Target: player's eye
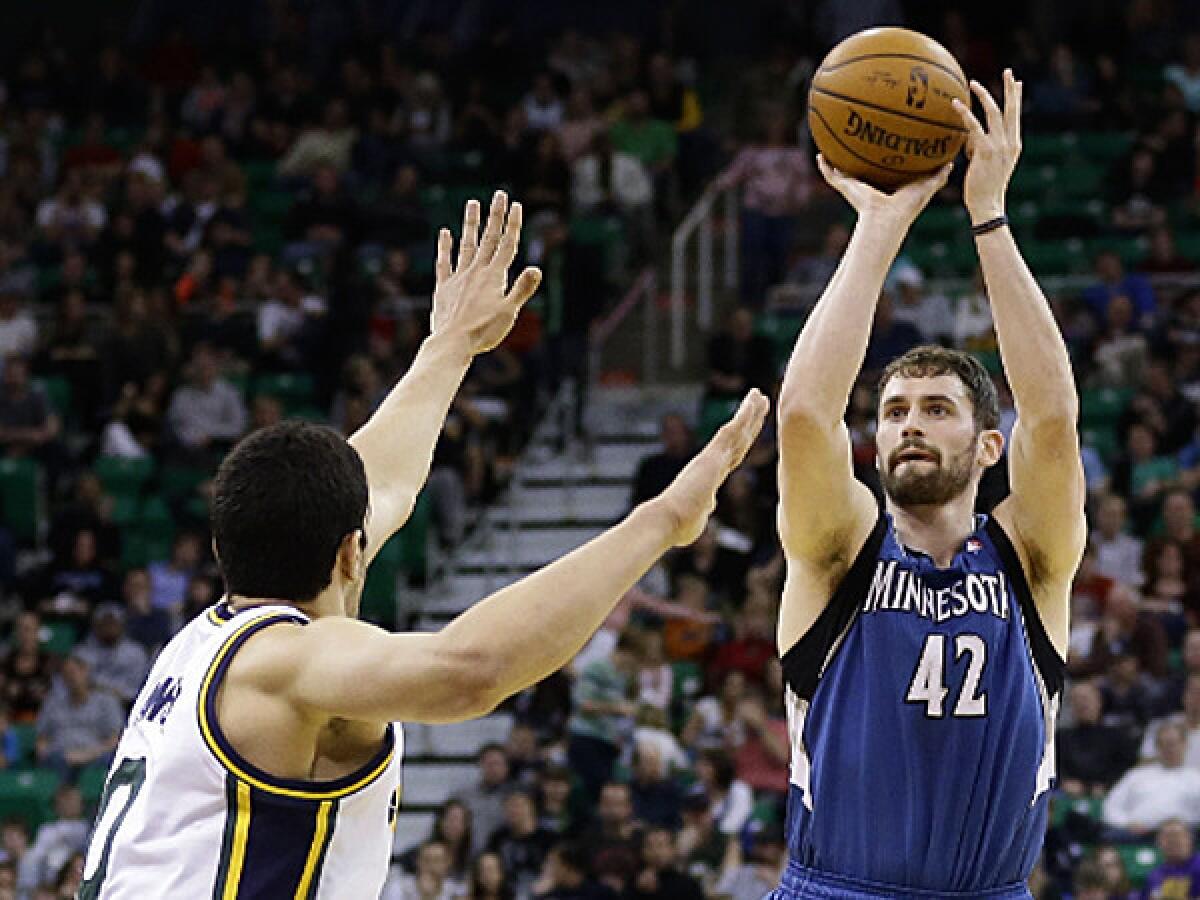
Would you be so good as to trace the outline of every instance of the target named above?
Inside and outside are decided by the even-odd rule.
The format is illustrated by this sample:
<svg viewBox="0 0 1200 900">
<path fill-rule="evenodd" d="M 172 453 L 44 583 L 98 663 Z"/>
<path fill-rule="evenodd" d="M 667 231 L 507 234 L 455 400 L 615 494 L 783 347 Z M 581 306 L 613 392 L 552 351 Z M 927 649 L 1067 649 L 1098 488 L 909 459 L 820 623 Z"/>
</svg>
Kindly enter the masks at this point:
<svg viewBox="0 0 1200 900">
<path fill-rule="evenodd" d="M 948 408 L 942 404 L 933 404 L 929 407 L 929 411 L 932 415 L 939 416 L 943 416 L 949 413 Z"/>
<path fill-rule="evenodd" d="M 904 410 L 900 407 L 892 407 L 885 411 L 885 418 L 896 420 L 903 418 L 904 414 Z"/>
</svg>

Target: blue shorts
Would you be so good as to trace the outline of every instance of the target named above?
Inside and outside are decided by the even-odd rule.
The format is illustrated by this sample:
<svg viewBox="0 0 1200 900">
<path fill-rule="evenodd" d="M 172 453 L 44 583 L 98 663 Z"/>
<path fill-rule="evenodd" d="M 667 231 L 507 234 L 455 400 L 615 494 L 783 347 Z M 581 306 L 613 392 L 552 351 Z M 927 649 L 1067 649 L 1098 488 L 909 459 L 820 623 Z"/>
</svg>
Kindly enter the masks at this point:
<svg viewBox="0 0 1200 900">
<path fill-rule="evenodd" d="M 790 859 L 780 885 L 764 900 L 961 900 L 978 900 L 1032 900 L 1032 896 L 1023 882 L 982 891 L 945 892 L 911 889 L 821 872 L 807 868 Z"/>
</svg>

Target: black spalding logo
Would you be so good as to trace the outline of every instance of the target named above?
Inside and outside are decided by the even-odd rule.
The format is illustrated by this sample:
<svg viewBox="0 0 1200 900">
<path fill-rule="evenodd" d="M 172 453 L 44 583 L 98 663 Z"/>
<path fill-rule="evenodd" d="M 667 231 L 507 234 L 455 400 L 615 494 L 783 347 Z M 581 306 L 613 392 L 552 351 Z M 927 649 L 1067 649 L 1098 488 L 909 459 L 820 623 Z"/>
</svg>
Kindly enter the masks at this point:
<svg viewBox="0 0 1200 900">
<path fill-rule="evenodd" d="M 929 77 L 927 72 L 919 66 L 910 67 L 909 78 L 909 84 L 906 99 L 907 106 L 916 109 L 924 109 L 929 91 Z"/>
</svg>

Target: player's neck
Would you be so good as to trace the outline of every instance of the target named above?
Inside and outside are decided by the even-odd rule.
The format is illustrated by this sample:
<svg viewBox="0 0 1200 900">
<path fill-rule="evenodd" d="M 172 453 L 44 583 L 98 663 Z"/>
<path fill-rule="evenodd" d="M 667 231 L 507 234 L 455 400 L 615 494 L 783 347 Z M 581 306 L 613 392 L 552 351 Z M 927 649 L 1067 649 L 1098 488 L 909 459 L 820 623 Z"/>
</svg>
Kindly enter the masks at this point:
<svg viewBox="0 0 1200 900">
<path fill-rule="evenodd" d="M 345 614 L 340 593 L 334 591 L 332 585 L 311 601 L 301 603 L 277 598 L 250 597 L 231 594 L 226 598 L 231 609 L 237 613 L 256 607 L 285 605 L 294 607 L 313 620 L 327 616 Z"/>
<path fill-rule="evenodd" d="M 900 507 L 888 499 L 885 507 L 892 518 L 897 537 L 906 548 L 919 551 L 931 557 L 939 567 L 944 568 L 950 565 L 963 542 L 975 530 L 974 505 L 974 491 L 968 491 L 944 504 Z"/>
</svg>

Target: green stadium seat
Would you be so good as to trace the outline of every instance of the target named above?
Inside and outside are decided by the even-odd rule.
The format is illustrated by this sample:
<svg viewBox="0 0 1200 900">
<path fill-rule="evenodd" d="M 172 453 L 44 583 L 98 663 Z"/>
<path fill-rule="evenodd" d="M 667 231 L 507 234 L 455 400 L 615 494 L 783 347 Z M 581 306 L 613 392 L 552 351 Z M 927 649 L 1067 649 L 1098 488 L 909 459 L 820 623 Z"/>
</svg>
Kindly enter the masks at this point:
<svg viewBox="0 0 1200 900">
<path fill-rule="evenodd" d="M 44 393 L 48 402 L 55 413 L 60 419 L 69 420 L 73 415 L 72 396 L 72 388 L 70 383 L 64 376 L 49 375 L 36 377 L 32 380 L 35 385 L 39 386 Z"/>
<path fill-rule="evenodd" d="M 424 492 L 419 494 L 409 519 L 397 534 L 400 539 L 400 565 L 409 576 L 423 576 L 426 570 L 428 550 L 429 533 L 432 515 L 432 502 Z"/>
<path fill-rule="evenodd" d="M 1062 162 L 1077 151 L 1079 140 L 1074 132 L 1056 132 L 1052 133 L 1032 133 L 1022 136 L 1021 164 L 1037 166 Z"/>
<path fill-rule="evenodd" d="M 707 443 L 720 427 L 733 415 L 739 404 L 739 399 L 709 399 L 703 402 L 696 430 L 697 439 L 701 445 Z"/>
<path fill-rule="evenodd" d="M 18 758 L 13 761 L 9 768 L 16 769 L 31 767 L 34 763 L 36 739 L 36 725 L 32 723 L 11 723 L 8 730 L 17 738 Z"/>
<path fill-rule="evenodd" d="M 0 502 L 2 506 L 4 523 L 20 538 L 26 540 L 35 540 L 38 534 L 41 515 L 41 471 L 37 463 L 30 459 L 16 458 L 12 459 L 0 459 Z"/>
<path fill-rule="evenodd" d="M 1193 261 L 1200 261 L 1200 231 L 1193 230 L 1175 233 L 1175 243 L 1178 254 Z"/>
<path fill-rule="evenodd" d="M 243 164 L 242 169 L 246 177 L 249 190 L 253 193 L 268 187 L 272 184 L 275 178 L 275 163 L 271 161 L 251 161 Z"/>
<path fill-rule="evenodd" d="M 1131 401 L 1133 392 L 1131 388 L 1121 388 L 1108 387 L 1082 390 L 1080 397 L 1080 425 L 1085 428 L 1093 428 L 1114 425 Z"/>
<path fill-rule="evenodd" d="M 75 626 L 68 622 L 44 622 L 41 627 L 40 642 L 43 649 L 60 656 L 68 655 L 77 642 L 78 635 Z"/>
<path fill-rule="evenodd" d="M 123 494 L 138 495 L 154 473 L 155 463 L 152 457 L 137 458 L 109 457 L 101 456 L 94 462 L 93 469 L 106 491 L 115 494 Z"/>
<path fill-rule="evenodd" d="M 1066 274 L 1083 270 L 1087 265 L 1087 258 L 1081 241 L 1030 241 L 1022 248 L 1026 261 L 1034 273 L 1039 276 L 1046 275 Z"/>
<path fill-rule="evenodd" d="M 1083 132 L 1078 135 L 1078 149 L 1080 154 L 1091 161 L 1110 163 L 1126 155 L 1131 149 L 1135 140 L 1135 134 L 1131 132 Z"/>
<path fill-rule="evenodd" d="M 54 772 L 40 769 L 19 771 L 0 770 L 0 819 L 12 817 L 23 819 L 29 827 L 31 835 L 43 823 L 54 818 L 53 809 L 53 796 L 59 784 L 59 778 Z"/>
<path fill-rule="evenodd" d="M 773 345 L 776 365 L 781 365 L 789 358 L 797 336 L 804 322 L 804 318 L 794 315 L 766 314 L 758 317 L 755 327 L 756 333 L 770 339 Z"/>
<path fill-rule="evenodd" d="M 113 495 L 112 521 L 123 528 L 133 524 L 137 519 L 141 506 L 139 498 L 134 493 L 121 493 Z"/>
<path fill-rule="evenodd" d="M 292 192 L 268 189 L 263 189 L 255 192 L 247 199 L 252 219 L 257 223 L 272 224 L 281 224 L 292 206 L 294 199 Z"/>
<path fill-rule="evenodd" d="M 1140 889 L 1144 885 L 1147 875 L 1162 862 L 1161 854 L 1157 847 L 1151 844 L 1132 844 L 1130 845 L 1117 845 L 1117 849 L 1123 863 L 1131 884 L 1136 889 Z"/>
<path fill-rule="evenodd" d="M 673 675 L 673 701 L 680 701 L 689 704 L 703 692 L 704 680 L 703 670 L 699 663 L 691 661 L 676 661 L 671 664 Z"/>
<path fill-rule="evenodd" d="M 1081 433 L 1083 446 L 1088 446 L 1095 450 L 1106 464 L 1111 464 L 1120 453 L 1120 445 L 1118 437 L 1114 428 L 1110 426 L 1103 426 L 1094 428 L 1084 428 Z"/>
<path fill-rule="evenodd" d="M 365 580 L 360 603 L 360 618 L 389 629 L 396 626 L 396 610 L 395 606 L 397 582 L 401 570 L 402 548 L 402 535 L 398 532 L 386 542 L 372 561 Z"/>
<path fill-rule="evenodd" d="M 920 215 L 913 226 L 913 234 L 921 239 L 942 240 L 952 240 L 969 233 L 969 221 L 965 208 L 961 206 L 930 206 Z"/>
<path fill-rule="evenodd" d="M 1086 199 L 1104 191 L 1108 171 L 1106 166 L 1077 161 L 1058 168 L 1050 188 L 1059 196 Z"/>
<path fill-rule="evenodd" d="M 290 415 L 300 408 L 313 406 L 315 388 L 312 376 L 305 374 L 282 373 L 259 375 L 254 384 L 254 393 L 270 395 L 280 400 L 286 414 Z"/>
<path fill-rule="evenodd" d="M 211 475 L 208 471 L 200 467 L 168 464 L 163 467 L 159 475 L 159 484 L 163 494 L 168 498 L 174 500 L 188 498 L 195 492 L 196 488 Z"/>
<path fill-rule="evenodd" d="M 107 767 L 92 765 L 81 770 L 78 777 L 77 784 L 87 809 L 94 809 L 98 803 L 103 791 L 107 777 Z"/>
</svg>

